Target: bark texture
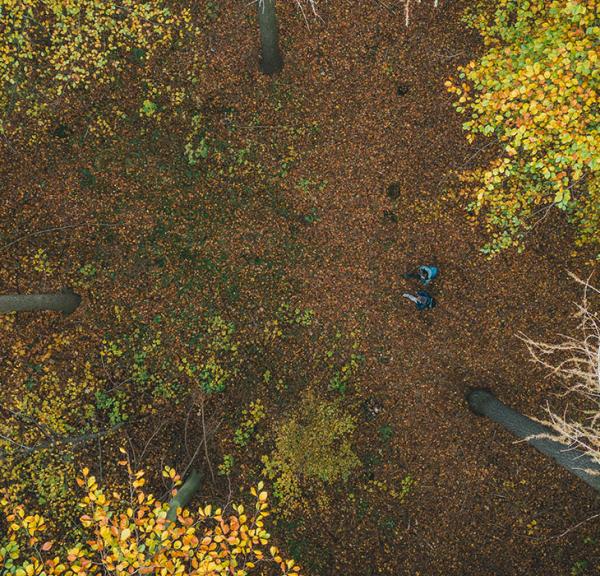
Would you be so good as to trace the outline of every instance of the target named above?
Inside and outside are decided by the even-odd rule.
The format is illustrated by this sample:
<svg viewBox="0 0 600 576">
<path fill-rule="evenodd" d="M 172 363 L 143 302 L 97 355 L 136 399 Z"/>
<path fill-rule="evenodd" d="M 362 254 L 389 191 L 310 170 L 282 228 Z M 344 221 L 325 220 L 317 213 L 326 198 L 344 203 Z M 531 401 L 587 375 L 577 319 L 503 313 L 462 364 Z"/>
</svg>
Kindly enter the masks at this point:
<svg viewBox="0 0 600 576">
<path fill-rule="evenodd" d="M 468 393 L 467 400 L 472 411 L 481 416 L 485 416 L 500 424 L 517 437 L 524 439 L 542 453 L 552 458 L 560 465 L 584 481 L 596 490 L 600 491 L 600 465 L 583 452 L 551 439 L 557 435 L 549 428 L 517 412 L 500 401 L 488 390 L 477 389 Z M 544 438 L 538 437 L 544 434 Z"/>
<path fill-rule="evenodd" d="M 81 301 L 81 297 L 69 289 L 66 289 L 61 292 L 49 294 L 31 294 L 27 295 L 23 294 L 8 295 L 0 296 L 0 313 L 6 313 L 26 311 L 31 311 L 48 310 L 59 311 L 66 315 L 72 313 L 79 305 Z"/>
<path fill-rule="evenodd" d="M 167 515 L 167 519 L 173 521 L 177 520 L 177 513 L 178 509 L 183 508 L 188 505 L 191 499 L 200 486 L 202 478 L 200 474 L 197 470 L 193 469 L 188 477 L 176 494 L 169 503 L 169 509 Z"/>
<path fill-rule="evenodd" d="M 263 0 L 257 2 L 258 17 L 261 41 L 261 53 L 259 65 L 262 72 L 268 75 L 272 75 L 281 71 L 283 64 L 283 59 L 280 52 L 279 43 L 278 23 L 275 6 L 275 0 Z"/>
</svg>

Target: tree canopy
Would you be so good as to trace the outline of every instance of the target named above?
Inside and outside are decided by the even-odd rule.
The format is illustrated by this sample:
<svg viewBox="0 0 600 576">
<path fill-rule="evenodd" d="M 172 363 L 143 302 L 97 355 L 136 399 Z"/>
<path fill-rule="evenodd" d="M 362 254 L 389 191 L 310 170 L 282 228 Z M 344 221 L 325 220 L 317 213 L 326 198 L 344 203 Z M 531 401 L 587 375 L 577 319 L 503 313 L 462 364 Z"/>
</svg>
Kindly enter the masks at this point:
<svg viewBox="0 0 600 576">
<path fill-rule="evenodd" d="M 72 576 L 149 574 L 203 576 L 259 574 L 266 563 L 274 564 L 282 575 L 299 575 L 300 569 L 293 560 L 284 559 L 276 546 L 269 546 L 270 536 L 265 525 L 265 519 L 269 514 L 268 496 L 261 483 L 250 491 L 255 498 L 253 509 L 246 511 L 244 504 L 233 504 L 226 509 L 207 504 L 194 511 L 179 508 L 176 522 L 167 518 L 169 504 L 142 490 L 145 483 L 143 471 L 133 472 L 129 466 L 130 490 L 126 496 L 109 492 L 98 485 L 96 478 L 86 468 L 77 482 L 86 491 L 80 503 L 82 509 L 80 538 L 68 543 L 46 539 L 46 521 L 42 515 L 26 511 L 22 505 L 13 505 L 5 498 L 1 502 L 6 528 L 4 539 L 0 539 L 0 568 L 3 574 L 18 576 Z M 168 466 L 162 474 L 173 483 L 172 496 L 176 495 L 182 478 Z"/>
<path fill-rule="evenodd" d="M 598 101 L 597 97 L 599 85 L 597 44 L 600 32 L 596 16 L 596 0 L 499 0 L 491 12 L 479 11 L 472 13 L 469 23 L 481 34 L 485 48 L 483 55 L 460 69 L 458 79 L 447 83 L 448 90 L 457 97 L 456 109 L 468 117 L 463 126 L 471 143 L 480 135 L 498 140 L 498 155 L 487 166 L 463 172 L 464 193 L 470 201 L 470 209 L 483 219 L 491 238 L 484 250 L 490 254 L 511 246 L 522 248 L 523 238 L 550 209 L 557 208 L 565 212 L 578 229 L 577 244 L 598 244 L 600 237 L 600 189 L 598 177 L 600 166 Z"/>
</svg>

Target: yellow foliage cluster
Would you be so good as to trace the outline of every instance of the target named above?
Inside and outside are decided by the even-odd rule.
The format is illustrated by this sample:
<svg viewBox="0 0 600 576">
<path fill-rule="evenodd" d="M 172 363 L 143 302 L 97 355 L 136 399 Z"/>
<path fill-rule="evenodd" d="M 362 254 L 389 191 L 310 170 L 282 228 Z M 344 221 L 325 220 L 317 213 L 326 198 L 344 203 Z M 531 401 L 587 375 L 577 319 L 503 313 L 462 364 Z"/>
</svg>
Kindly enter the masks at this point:
<svg viewBox="0 0 600 576">
<path fill-rule="evenodd" d="M 250 403 L 249 408 L 242 411 L 242 415 L 243 419 L 234 434 L 234 443 L 242 447 L 248 444 L 258 425 L 266 416 L 265 408 L 260 399 Z"/>
<path fill-rule="evenodd" d="M 181 342 L 168 338 L 152 323 L 146 324 L 134 314 L 124 319 L 122 308 L 115 307 L 116 323 L 120 327 L 96 337 L 82 324 L 62 326 L 59 332 L 39 326 L 39 330 L 24 331 L 15 321 L 15 314 L 0 316 L 0 336 L 5 352 L 0 367 L 0 381 L 12 383 L 0 395 L 0 486 L 8 490 L 11 499 L 29 504 L 33 502 L 47 507 L 48 521 L 65 527 L 73 517 L 74 457 L 95 438 L 106 439 L 123 425 L 179 401 L 222 391 L 238 369 L 238 349 L 233 326 L 218 316 L 211 316 Z M 182 335 L 178 330 L 165 326 L 167 333 Z"/>
<path fill-rule="evenodd" d="M 176 41 L 188 32 L 194 31 L 189 10 L 185 7 L 174 14 L 162 0 L 143 2 L 124 0 L 118 3 L 89 0 L 0 0 L 0 132 L 18 132 L 18 119 L 29 118 L 42 127 L 55 109 L 78 90 L 110 84 L 124 68 L 127 57 L 135 57 L 142 65 L 149 62 L 158 51 Z"/>
<path fill-rule="evenodd" d="M 598 110 L 598 42 L 600 34 L 597 18 L 597 0 L 498 0 L 491 16 L 481 12 L 472 17 L 471 23 L 482 35 L 486 50 L 480 59 L 460 68 L 459 80 L 446 82 L 448 90 L 457 97 L 456 109 L 470 117 L 463 125 L 472 143 L 478 134 L 497 138 L 503 154 L 484 169 L 472 170 L 462 174 L 466 194 L 472 201 L 470 208 L 475 215 L 482 215 L 493 241 L 483 250 L 491 254 L 509 246 L 521 246 L 523 234 L 550 208 L 556 207 L 566 212 L 579 229 L 578 245 L 600 242 L 600 195 L 598 191 L 599 149 L 600 142 Z"/>
<path fill-rule="evenodd" d="M 0 366 L 0 381 L 10 383 L 0 394 L 0 450 L 2 454 L 0 461 L 0 483 L 9 493 L 10 497 L 20 501 L 34 495 L 36 503 L 44 505 L 53 518 L 67 526 L 73 511 L 68 501 L 72 494 L 73 456 L 69 440 L 86 433 L 95 432 L 101 424 L 97 421 L 93 398 L 94 391 L 104 387 L 104 381 L 88 362 L 64 362 L 65 358 L 72 357 L 80 347 L 82 327 L 73 327 L 67 330 L 37 334 L 24 334 L 22 328 L 15 323 L 15 314 L 0 317 L 0 340 L 6 345 L 4 358 Z"/>
<path fill-rule="evenodd" d="M 261 483 L 250 491 L 256 499 L 254 510 L 248 513 L 242 504 L 231 506 L 232 514 L 208 504 L 193 512 L 179 508 L 176 522 L 167 519 L 169 505 L 144 492 L 143 470 L 130 475 L 130 490 L 126 499 L 116 492 L 109 494 L 99 487 L 95 477 L 85 468 L 77 483 L 86 490 L 80 504 L 85 513 L 81 516 L 82 536 L 75 542 L 44 541 L 45 519 L 37 514 L 28 514 L 22 505 L 13 505 L 5 498 L 0 502 L 7 525 L 6 537 L 0 540 L 0 572 L 17 576 L 83 576 L 109 573 L 114 575 L 147 574 L 201 576 L 244 576 L 257 573 L 265 566 L 275 564 L 283 575 L 300 575 L 300 569 L 293 560 L 284 559 L 276 546 L 269 546 L 271 538 L 265 527 L 265 519 L 269 514 L 268 496 Z M 180 478 L 172 469 L 166 469 L 163 475 L 171 479 L 174 486 L 180 484 Z"/>
<path fill-rule="evenodd" d="M 45 275 L 50 276 L 54 273 L 54 269 L 53 265 L 49 262 L 48 256 L 45 250 L 40 248 L 35 253 L 31 260 L 32 268 L 37 272 L 41 273 Z"/>
<path fill-rule="evenodd" d="M 317 493 L 315 501 L 322 497 L 326 498 L 325 492 L 321 489 L 324 485 L 347 480 L 353 470 L 360 466 L 360 461 L 352 449 L 351 437 L 356 427 L 356 419 L 344 411 L 338 401 L 327 401 L 308 394 L 295 414 L 281 424 L 278 429 L 275 449 L 271 455 L 262 457 L 265 476 L 274 481 L 274 492 L 279 501 L 278 511 L 282 516 L 292 514 L 305 505 L 305 491 L 315 489 Z"/>
<path fill-rule="evenodd" d="M 91 370 L 90 364 L 86 363 L 81 366 L 71 365 L 68 373 L 60 372 L 65 368 L 59 361 L 71 345 L 82 333 L 82 328 L 76 327 L 66 333 L 51 333 L 32 341 L 20 337 L 14 323 L 5 323 L 1 335 L 9 342 L 13 341 L 0 371 L 3 381 L 12 383 L 10 393 L 2 397 L 4 407 L 8 413 L 0 422 L 0 431 L 14 438 L 14 432 L 19 431 L 18 442 L 30 446 L 47 437 L 68 434 L 77 430 L 81 422 L 70 418 L 79 411 L 82 400 L 82 390 L 88 395 L 103 380 L 98 380 Z"/>
</svg>

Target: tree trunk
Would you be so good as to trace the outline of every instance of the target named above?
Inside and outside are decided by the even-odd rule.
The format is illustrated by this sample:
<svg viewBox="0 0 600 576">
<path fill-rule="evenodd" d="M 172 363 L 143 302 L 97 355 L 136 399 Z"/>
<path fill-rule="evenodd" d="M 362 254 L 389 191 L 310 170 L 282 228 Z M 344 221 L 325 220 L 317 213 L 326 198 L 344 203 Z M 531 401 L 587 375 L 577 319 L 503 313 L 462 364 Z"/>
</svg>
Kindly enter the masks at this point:
<svg viewBox="0 0 600 576">
<path fill-rule="evenodd" d="M 503 426 L 518 437 L 524 439 L 544 454 L 552 458 L 560 465 L 584 481 L 594 489 L 600 491 L 600 465 L 585 453 L 554 440 L 548 439 L 547 436 L 557 436 L 551 429 L 519 413 L 502 403 L 491 393 L 485 390 L 477 389 L 468 393 L 467 400 L 472 411 L 481 416 L 486 416 Z M 539 435 L 545 435 L 545 438 L 531 438 Z"/>
<path fill-rule="evenodd" d="M 68 288 L 59 293 L 47 294 L 33 294 L 29 295 L 21 294 L 0 296 L 0 313 L 7 313 L 25 311 L 49 310 L 60 311 L 67 315 L 73 312 L 79 305 L 81 301 L 81 297 Z"/>
<path fill-rule="evenodd" d="M 197 470 L 193 469 L 188 477 L 176 494 L 169 503 L 169 509 L 167 515 L 167 519 L 174 522 L 177 518 L 177 513 L 178 509 L 183 508 L 188 504 L 193 496 L 200 486 L 202 478 Z"/>
<path fill-rule="evenodd" d="M 280 72 L 283 66 L 283 61 L 279 47 L 279 42 L 278 25 L 275 7 L 275 0 L 257 0 L 259 28 L 260 28 L 261 45 L 260 68 L 263 73 L 270 75 Z"/>
</svg>

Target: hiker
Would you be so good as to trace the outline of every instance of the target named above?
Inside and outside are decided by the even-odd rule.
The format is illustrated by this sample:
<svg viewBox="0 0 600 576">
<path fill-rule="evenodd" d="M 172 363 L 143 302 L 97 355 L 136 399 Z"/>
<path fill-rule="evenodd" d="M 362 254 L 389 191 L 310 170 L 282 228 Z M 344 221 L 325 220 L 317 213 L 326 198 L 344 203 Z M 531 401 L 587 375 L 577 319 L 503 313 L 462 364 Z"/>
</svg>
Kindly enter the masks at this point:
<svg viewBox="0 0 600 576">
<path fill-rule="evenodd" d="M 416 273 L 408 273 L 404 275 L 404 278 L 411 278 L 418 279 L 426 287 L 431 281 L 437 277 L 439 270 L 436 266 L 426 265 L 422 265 L 418 267 L 418 268 Z"/>
<path fill-rule="evenodd" d="M 413 302 L 416 306 L 418 310 L 422 310 L 429 309 L 435 307 L 436 303 L 434 298 L 430 294 L 425 291 L 418 291 L 415 296 L 409 293 L 404 293 L 403 296 Z"/>
</svg>

